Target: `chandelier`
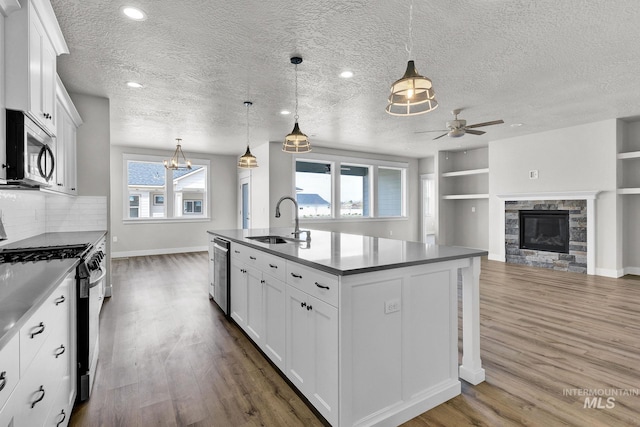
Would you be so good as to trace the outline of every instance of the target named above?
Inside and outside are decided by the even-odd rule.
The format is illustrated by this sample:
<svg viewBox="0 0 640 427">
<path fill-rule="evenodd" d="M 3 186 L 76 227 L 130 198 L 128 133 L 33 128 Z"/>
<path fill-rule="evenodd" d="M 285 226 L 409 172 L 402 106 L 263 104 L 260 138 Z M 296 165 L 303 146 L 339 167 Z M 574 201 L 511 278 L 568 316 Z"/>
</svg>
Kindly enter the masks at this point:
<svg viewBox="0 0 640 427">
<path fill-rule="evenodd" d="M 176 138 L 177 142 L 175 152 L 170 160 L 164 160 L 164 165 L 166 169 L 177 170 L 188 170 L 192 169 L 191 161 L 186 159 L 181 147 L 182 138 Z"/>
</svg>

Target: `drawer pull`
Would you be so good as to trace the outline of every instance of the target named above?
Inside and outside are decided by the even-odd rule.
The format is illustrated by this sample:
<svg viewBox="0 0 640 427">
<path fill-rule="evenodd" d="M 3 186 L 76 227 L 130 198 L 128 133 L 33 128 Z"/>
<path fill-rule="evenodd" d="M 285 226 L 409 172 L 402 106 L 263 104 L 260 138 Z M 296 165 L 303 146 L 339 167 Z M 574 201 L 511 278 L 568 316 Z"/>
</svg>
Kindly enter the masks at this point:
<svg viewBox="0 0 640 427">
<path fill-rule="evenodd" d="M 31 339 L 32 339 L 37 335 L 43 333 L 45 329 L 45 326 L 42 321 L 40 324 L 34 328 L 40 328 L 34 332 L 31 332 Z"/>
<path fill-rule="evenodd" d="M 233 251 L 237 254 L 241 253 L 239 252 L 241 251 L 235 250 Z"/>
<path fill-rule="evenodd" d="M 267 282 L 263 279 L 259 282 L 262 284 L 266 283 Z"/>
<path fill-rule="evenodd" d="M 298 278 L 301 279 L 302 277 L 303 276 L 294 273 L 290 273 L 292 277 L 293 276 L 294 278 Z"/>
<path fill-rule="evenodd" d="M 312 310 L 312 306 L 310 305 L 308 305 L 307 308 L 308 311 Z"/>
<path fill-rule="evenodd" d="M 315 285 L 319 288 L 325 289 L 329 290 L 330 289 L 329 286 L 322 285 L 317 282 L 315 282 Z"/>
<path fill-rule="evenodd" d="M 56 423 L 56 427 L 59 427 L 66 419 L 66 414 L 63 409 L 62 411 L 61 409 L 61 413 L 58 415 L 62 415 L 62 419 Z"/>
<path fill-rule="evenodd" d="M 301 302 L 301 306 L 303 309 L 306 305 L 306 302 Z"/>
<path fill-rule="evenodd" d="M 61 345 L 57 350 L 55 353 L 55 358 L 57 358 L 63 354 L 64 354 L 66 350 L 64 346 L 65 345 Z"/>
<path fill-rule="evenodd" d="M 250 256 L 248 257 L 252 260 L 256 260 L 256 257 Z"/>
<path fill-rule="evenodd" d="M 60 296 L 59 298 L 55 300 L 55 305 L 58 306 L 60 304 L 64 303 L 66 299 L 65 298 L 64 296 Z"/>
<path fill-rule="evenodd" d="M 270 267 L 276 269 L 278 268 L 278 266 L 273 264 L 269 264 Z"/>
<path fill-rule="evenodd" d="M 1 391 L 5 388 L 7 380 L 6 379 L 6 371 L 4 371 L 0 373 L 0 382 L 1 380 L 0 387 L 0 391 Z"/>
<path fill-rule="evenodd" d="M 37 403 L 38 403 L 43 400 L 43 399 L 45 396 L 45 391 L 42 385 L 40 387 L 36 392 L 37 393 L 41 392 L 41 393 L 40 397 L 31 403 L 31 408 L 33 409 Z"/>
</svg>

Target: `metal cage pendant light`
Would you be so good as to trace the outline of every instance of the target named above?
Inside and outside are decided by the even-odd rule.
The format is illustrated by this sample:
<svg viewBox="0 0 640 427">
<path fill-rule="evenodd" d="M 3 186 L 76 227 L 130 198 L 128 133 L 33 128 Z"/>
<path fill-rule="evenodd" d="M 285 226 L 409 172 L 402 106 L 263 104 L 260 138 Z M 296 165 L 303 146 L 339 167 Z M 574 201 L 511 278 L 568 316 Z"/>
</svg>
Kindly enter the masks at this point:
<svg viewBox="0 0 640 427">
<path fill-rule="evenodd" d="M 297 68 L 298 64 L 302 63 L 302 57 L 293 57 L 289 60 L 295 65 L 295 97 L 296 101 L 295 108 L 295 117 L 294 115 L 295 123 L 292 132 L 286 136 L 283 145 L 282 151 L 290 153 L 303 153 L 311 151 L 311 146 L 306 135 L 300 131 L 298 123 L 298 87 Z"/>
<path fill-rule="evenodd" d="M 249 109 L 252 105 L 252 102 L 248 101 L 245 101 L 244 104 L 247 108 L 247 113 L 246 111 L 247 118 L 246 122 L 247 126 L 247 148 L 245 154 L 240 157 L 238 163 L 238 168 L 249 169 L 258 167 L 257 161 L 255 156 L 250 152 L 249 123 Z"/>
<path fill-rule="evenodd" d="M 417 72 L 414 62 L 411 58 L 413 41 L 412 34 L 413 1 L 410 5 L 409 22 L 409 43 L 406 49 L 409 54 L 409 59 L 405 73 L 402 78 L 394 82 L 391 87 L 391 93 L 388 99 L 388 104 L 386 108 L 387 113 L 397 116 L 412 116 L 426 113 L 434 110 L 438 105 L 432 85 L 432 81 L 428 78 L 421 75 Z"/>
<path fill-rule="evenodd" d="M 186 159 L 181 147 L 182 138 L 176 138 L 177 142 L 175 152 L 170 160 L 164 160 L 164 165 L 166 169 L 177 170 L 192 169 L 191 161 Z"/>
</svg>

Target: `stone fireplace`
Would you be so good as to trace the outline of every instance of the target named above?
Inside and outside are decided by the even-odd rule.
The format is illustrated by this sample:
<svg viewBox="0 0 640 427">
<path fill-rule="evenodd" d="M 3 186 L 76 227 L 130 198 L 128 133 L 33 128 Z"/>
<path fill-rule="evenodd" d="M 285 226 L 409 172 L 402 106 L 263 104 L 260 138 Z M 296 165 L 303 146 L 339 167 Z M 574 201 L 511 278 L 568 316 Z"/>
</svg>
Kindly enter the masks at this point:
<svg viewBox="0 0 640 427">
<path fill-rule="evenodd" d="M 587 205 L 586 200 L 522 200 L 522 201 L 505 201 L 505 240 L 506 262 L 565 271 L 587 273 Z"/>
</svg>

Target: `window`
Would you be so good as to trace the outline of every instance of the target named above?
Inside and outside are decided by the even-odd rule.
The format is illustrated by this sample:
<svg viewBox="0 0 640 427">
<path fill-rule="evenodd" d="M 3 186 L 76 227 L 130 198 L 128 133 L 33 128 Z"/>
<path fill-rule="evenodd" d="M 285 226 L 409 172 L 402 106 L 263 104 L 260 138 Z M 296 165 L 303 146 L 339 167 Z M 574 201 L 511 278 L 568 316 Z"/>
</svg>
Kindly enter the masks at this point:
<svg viewBox="0 0 640 427">
<path fill-rule="evenodd" d="M 124 154 L 125 184 L 125 196 L 128 200 L 124 214 L 124 220 L 166 220 L 207 218 L 208 210 L 207 204 L 208 196 L 208 177 L 209 161 L 192 159 L 192 169 L 176 170 L 166 169 L 162 163 L 164 159 L 156 156 Z"/>
<path fill-rule="evenodd" d="M 383 217 L 396 217 L 403 216 L 403 199 L 404 195 L 403 186 L 404 188 L 403 170 L 398 168 L 394 168 L 378 167 L 378 216 Z"/>
<path fill-rule="evenodd" d="M 202 201 L 200 200 L 185 200 L 184 202 L 183 209 L 183 213 L 186 214 L 201 214 L 202 212 Z"/>
<path fill-rule="evenodd" d="M 129 195 L 129 216 L 132 218 L 138 218 L 139 216 L 140 195 Z"/>
<path fill-rule="evenodd" d="M 300 211 L 298 216 L 303 219 L 364 218 L 406 218 L 406 171 L 409 166 L 405 163 L 370 159 L 345 158 L 337 156 L 318 154 L 307 154 L 302 157 L 295 157 L 295 190 Z"/>
<path fill-rule="evenodd" d="M 332 163 L 328 162 L 297 161 L 295 178 L 296 186 L 296 197 L 298 204 L 300 218 L 332 218 L 331 204 L 332 196 Z"/>
<path fill-rule="evenodd" d="M 340 168 L 340 194 L 341 198 L 340 209 L 340 216 L 345 217 L 369 217 L 370 195 L 370 167 L 343 163 Z"/>
</svg>

